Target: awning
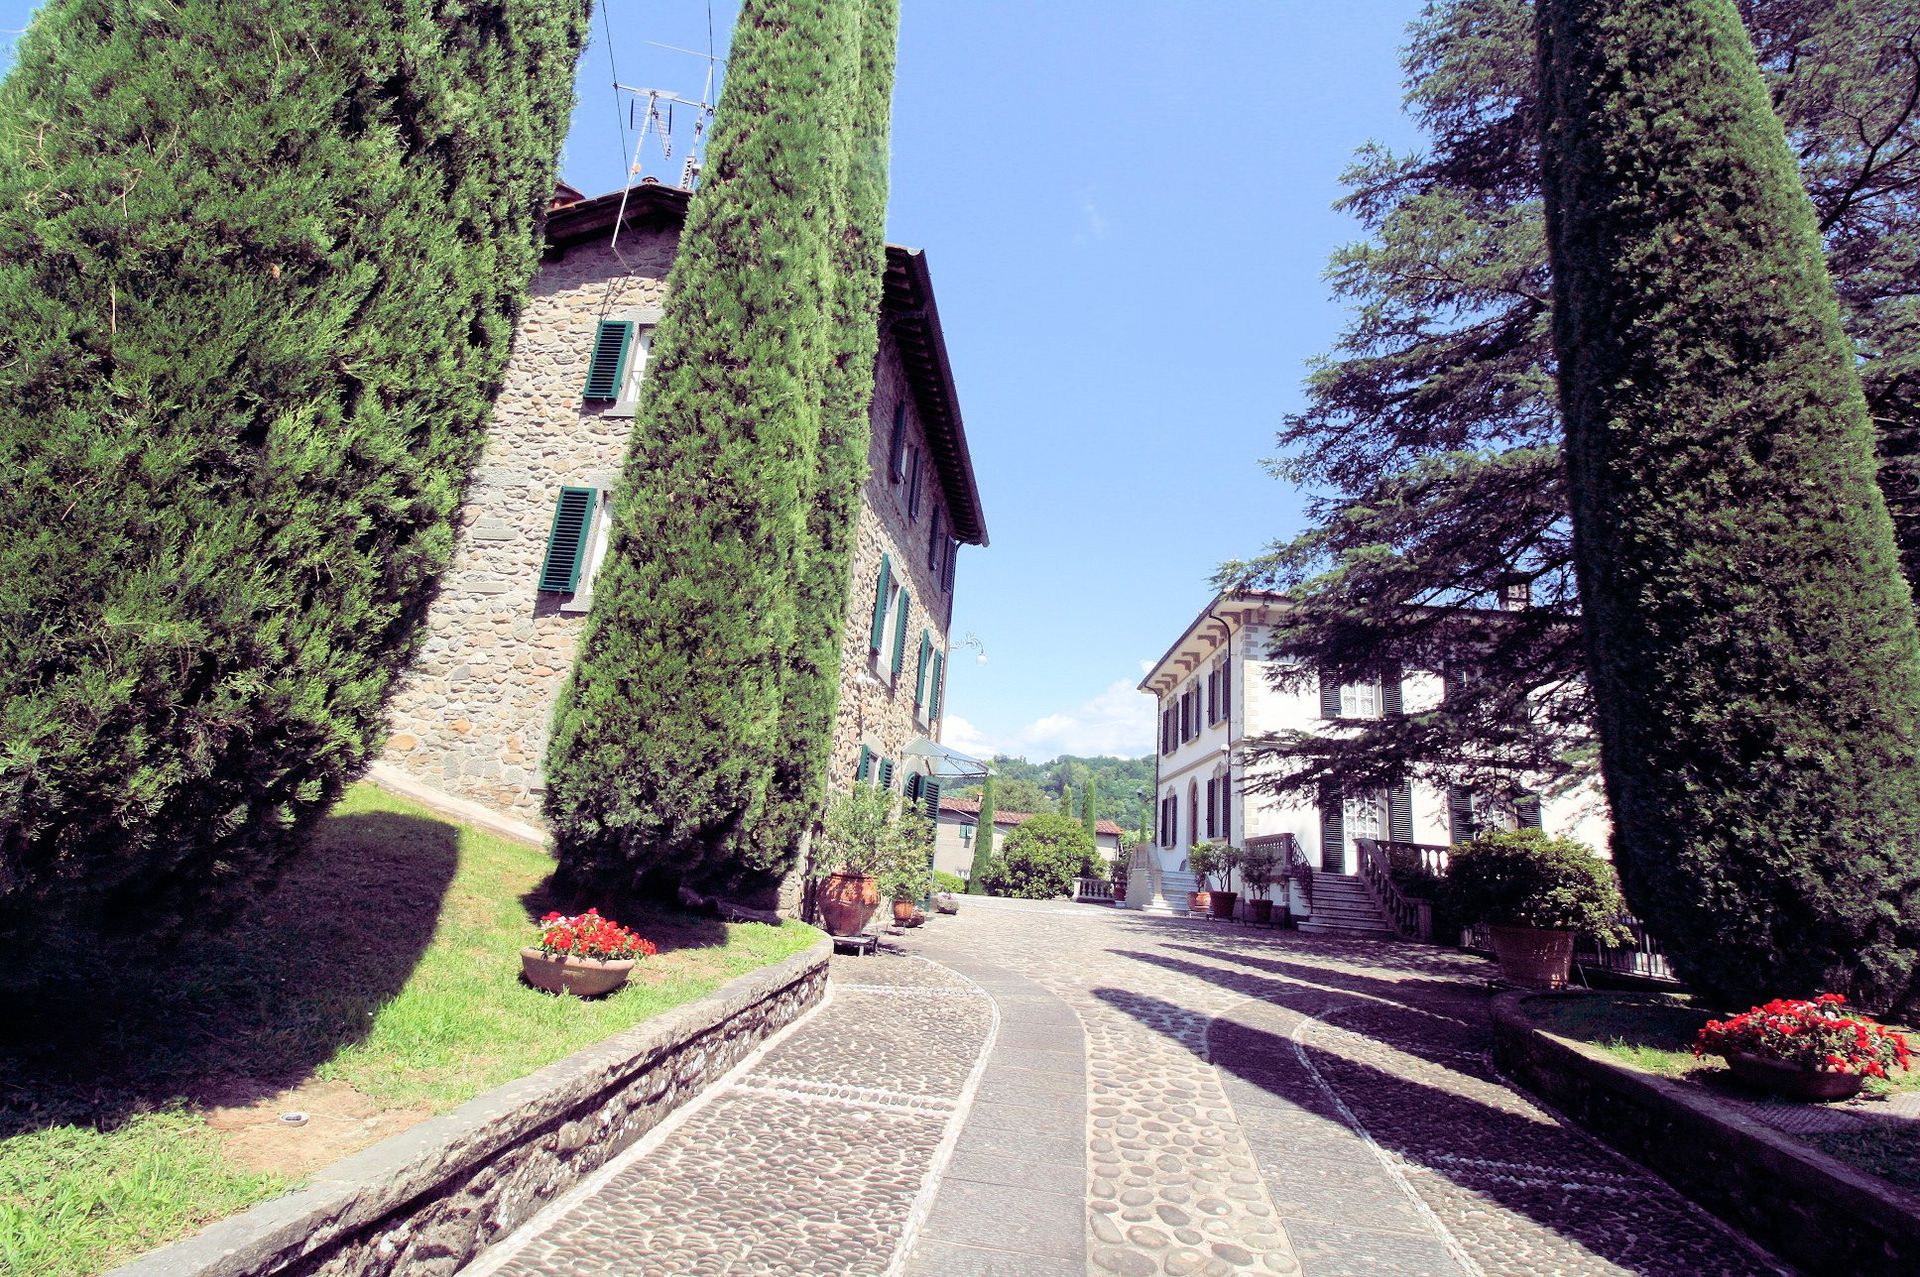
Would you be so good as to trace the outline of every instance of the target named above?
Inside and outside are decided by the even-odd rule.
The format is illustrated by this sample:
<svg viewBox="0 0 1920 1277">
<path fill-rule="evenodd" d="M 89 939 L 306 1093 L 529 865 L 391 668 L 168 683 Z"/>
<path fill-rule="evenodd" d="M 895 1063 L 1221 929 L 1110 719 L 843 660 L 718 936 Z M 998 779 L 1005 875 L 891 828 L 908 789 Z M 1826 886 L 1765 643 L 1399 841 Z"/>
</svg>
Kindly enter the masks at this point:
<svg viewBox="0 0 1920 1277">
<path fill-rule="evenodd" d="M 922 737 L 907 746 L 904 753 L 907 758 L 922 759 L 926 765 L 925 774 L 942 781 L 955 781 L 965 783 L 984 780 L 990 773 L 989 764 Z"/>
</svg>

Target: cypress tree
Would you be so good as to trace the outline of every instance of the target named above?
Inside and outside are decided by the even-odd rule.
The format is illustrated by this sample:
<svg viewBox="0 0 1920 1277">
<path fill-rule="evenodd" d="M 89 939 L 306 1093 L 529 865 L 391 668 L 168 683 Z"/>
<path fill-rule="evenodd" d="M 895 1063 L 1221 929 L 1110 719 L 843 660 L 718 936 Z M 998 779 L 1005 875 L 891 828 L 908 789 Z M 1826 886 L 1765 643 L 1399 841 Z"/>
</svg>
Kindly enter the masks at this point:
<svg viewBox="0 0 1920 1277">
<path fill-rule="evenodd" d="M 846 518 L 845 488 L 858 477 L 826 415 L 849 411 L 848 397 L 830 375 L 849 342 L 859 290 L 836 279 L 860 253 L 844 244 L 852 207 L 847 130 L 862 41 L 855 1 L 748 0 L 740 12 L 702 185 L 692 199 L 651 354 L 648 385 L 612 510 L 612 536 L 572 676 L 557 705 L 547 760 L 547 810 L 565 878 L 576 883 L 663 874 L 723 882 L 778 873 L 792 849 L 768 844 L 762 823 L 816 789 L 821 748 L 814 741 L 830 722 L 830 695 L 819 692 L 822 644 L 811 641 L 830 573 L 816 562 Z M 777 781 L 778 760 L 798 750 L 805 758 Z"/>
<path fill-rule="evenodd" d="M 451 553 L 452 526 L 533 270 L 588 13 L 587 0 L 462 0 L 458 3 L 189 0 L 160 7 L 126 0 L 53 0 L 34 17 L 0 91 L 0 663 L 0 902 L 9 926 L 60 918 L 152 931 L 239 899 L 279 864 L 379 744 L 388 687 L 410 657 L 433 583 Z"/>
<path fill-rule="evenodd" d="M 1540 91 L 1554 317 L 1579 582 L 1616 855 L 1628 896 L 1696 988 L 1728 1003 L 1835 988 L 1874 1008 L 1900 1004 L 1911 996 L 1920 892 L 1920 645 L 1885 503 L 1876 487 L 1872 429 L 1825 267 L 1816 223 L 1732 0 L 1544 0 L 1539 9 Z"/>
<path fill-rule="evenodd" d="M 968 880 L 968 894 L 984 894 L 985 878 L 994 858 L 995 800 L 994 776 L 989 775 L 982 783 L 979 814 L 976 824 L 974 854 Z"/>
<path fill-rule="evenodd" d="M 796 625 L 781 684 L 782 707 L 767 806 L 745 854 L 718 874 L 743 886 L 776 878 L 792 867 L 795 853 L 822 808 L 836 710 L 861 491 L 867 476 L 870 418 L 885 251 L 884 225 L 889 186 L 889 133 L 898 19 L 897 0 L 845 0 L 851 11 L 858 73 L 845 76 L 840 113 L 833 124 L 838 170 L 834 219 L 831 333 L 817 469 L 811 477 L 803 550 L 796 574 Z"/>
<path fill-rule="evenodd" d="M 1097 849 L 1097 780 L 1089 776 L 1082 798 L 1082 820 L 1089 834 L 1095 836 L 1095 845 Z"/>
</svg>

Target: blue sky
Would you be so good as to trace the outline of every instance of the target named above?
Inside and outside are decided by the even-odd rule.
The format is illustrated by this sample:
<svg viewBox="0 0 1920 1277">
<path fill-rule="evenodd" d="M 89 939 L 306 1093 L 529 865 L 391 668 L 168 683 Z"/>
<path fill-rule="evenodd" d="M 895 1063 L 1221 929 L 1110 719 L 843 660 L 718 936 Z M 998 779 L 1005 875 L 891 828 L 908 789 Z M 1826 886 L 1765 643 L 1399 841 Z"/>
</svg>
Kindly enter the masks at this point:
<svg viewBox="0 0 1920 1277">
<path fill-rule="evenodd" d="M 1330 208 L 1353 150 L 1368 138 L 1407 148 L 1417 140 L 1402 112 L 1398 50 L 1417 0 L 1168 3 L 904 0 L 894 123 L 890 239 L 928 252 L 993 544 L 960 555 L 954 635 L 977 635 L 989 659 L 953 661 L 946 740 L 962 748 L 1048 758 L 1058 753 L 1149 753 L 1154 711 L 1133 685 L 1207 598 L 1213 568 L 1299 526 L 1303 498 L 1261 469 L 1281 416 L 1299 406 L 1307 359 L 1329 347 L 1344 320 L 1322 277 L 1329 251 L 1358 232 Z M 656 45 L 707 48 L 706 0 L 610 0 L 581 66 L 579 106 L 562 157 L 562 177 L 592 195 L 620 185 L 627 109 L 610 89 L 608 44 L 621 82 L 699 97 L 706 62 Z M 677 108 L 675 160 L 646 148 L 643 172 L 676 177 L 691 116 Z M 0 32 L 19 30 L 34 4 L 0 0 Z M 722 54 L 736 5 L 714 5 L 713 34 Z"/>
</svg>

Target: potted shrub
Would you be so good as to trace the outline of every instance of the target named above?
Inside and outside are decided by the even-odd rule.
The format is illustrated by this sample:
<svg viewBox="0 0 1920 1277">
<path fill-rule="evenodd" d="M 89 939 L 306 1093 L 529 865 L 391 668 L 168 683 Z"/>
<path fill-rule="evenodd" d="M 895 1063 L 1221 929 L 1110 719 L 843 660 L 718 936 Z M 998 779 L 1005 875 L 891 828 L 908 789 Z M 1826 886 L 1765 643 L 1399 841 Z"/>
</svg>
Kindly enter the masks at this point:
<svg viewBox="0 0 1920 1277">
<path fill-rule="evenodd" d="M 1279 866 L 1272 850 L 1264 849 L 1247 849 L 1242 855 L 1241 876 L 1249 896 L 1248 908 L 1251 921 L 1263 925 L 1270 924 L 1273 906 L 1270 893 Z"/>
<path fill-rule="evenodd" d="M 1219 868 L 1219 859 L 1216 848 L 1212 844 L 1196 843 L 1190 849 L 1188 855 L 1188 866 L 1195 879 L 1195 887 L 1189 899 L 1189 913 L 1207 914 L 1211 907 L 1210 881 Z"/>
<path fill-rule="evenodd" d="M 608 993 L 625 984 L 636 961 L 658 953 L 655 945 L 590 908 L 584 914 L 568 917 L 552 911 L 539 920 L 540 934 L 538 944 L 521 949 L 523 972 L 530 985 L 550 993 L 590 997 Z"/>
<path fill-rule="evenodd" d="M 1712 1020 L 1698 1034 L 1693 1049 L 1696 1056 L 1715 1054 L 1722 1056 L 1735 1076 L 1752 1085 L 1796 1099 L 1815 1101 L 1843 1100 L 1858 1092 L 1868 1077 L 1887 1078 L 1889 1067 L 1909 1068 L 1910 1052 L 1905 1037 L 1863 1016 L 1851 1016 L 1844 1010 L 1845 996 L 1827 992 L 1810 1001 L 1777 999 L 1724 1021 Z"/>
<path fill-rule="evenodd" d="M 899 797 L 874 785 L 856 785 L 852 790 L 836 795 L 829 803 L 819 838 L 815 842 L 812 874 L 821 884 L 816 898 L 826 929 L 833 935 L 856 935 L 865 929 L 880 901 L 879 876 L 910 853 L 925 858 L 926 821 L 915 813 L 904 812 Z"/>
<path fill-rule="evenodd" d="M 918 901 L 928 896 L 932 888 L 933 875 L 925 857 L 931 849 L 926 840 L 915 837 L 901 839 L 879 871 L 880 889 L 891 902 L 894 921 L 901 925 L 912 925 Z"/>
<path fill-rule="evenodd" d="M 1230 845 L 1223 844 L 1216 847 L 1216 864 L 1223 890 L 1211 892 L 1211 911 L 1214 918 L 1233 919 L 1239 894 L 1231 888 L 1235 871 L 1242 865 L 1243 855 L 1240 849 Z"/>
<path fill-rule="evenodd" d="M 1518 986 L 1560 989 L 1567 980 L 1575 935 L 1584 931 L 1605 943 L 1625 943 L 1629 936 L 1618 920 L 1625 908 L 1610 865 L 1573 839 L 1551 838 L 1537 830 L 1487 832 L 1452 852 L 1444 896 L 1450 913 L 1466 924 L 1486 923 L 1503 976 Z"/>
</svg>

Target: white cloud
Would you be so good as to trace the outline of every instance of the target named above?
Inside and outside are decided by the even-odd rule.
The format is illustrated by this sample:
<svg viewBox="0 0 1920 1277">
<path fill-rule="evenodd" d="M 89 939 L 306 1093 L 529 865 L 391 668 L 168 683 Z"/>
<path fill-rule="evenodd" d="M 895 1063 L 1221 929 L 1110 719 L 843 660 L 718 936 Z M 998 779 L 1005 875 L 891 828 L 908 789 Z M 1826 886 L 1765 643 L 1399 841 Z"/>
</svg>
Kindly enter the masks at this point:
<svg viewBox="0 0 1920 1277">
<path fill-rule="evenodd" d="M 1134 757 L 1151 750 L 1154 736 L 1153 703 L 1130 681 L 1122 679 L 1073 709 L 1051 713 L 1032 722 L 1018 733 L 1018 752 L 1032 759 L 1048 759 L 1064 753 L 1086 756 L 1103 755 Z"/>
<path fill-rule="evenodd" d="M 982 733 L 968 720 L 957 715 L 948 714 L 942 722 L 940 734 L 942 744 L 970 757 L 985 760 L 998 753 L 1007 752 L 1000 743 L 991 739 Z"/>
</svg>

